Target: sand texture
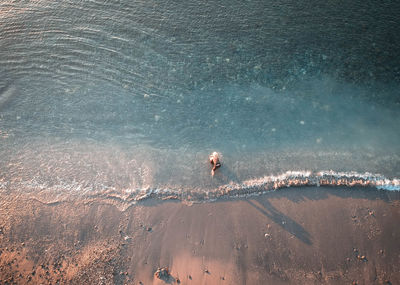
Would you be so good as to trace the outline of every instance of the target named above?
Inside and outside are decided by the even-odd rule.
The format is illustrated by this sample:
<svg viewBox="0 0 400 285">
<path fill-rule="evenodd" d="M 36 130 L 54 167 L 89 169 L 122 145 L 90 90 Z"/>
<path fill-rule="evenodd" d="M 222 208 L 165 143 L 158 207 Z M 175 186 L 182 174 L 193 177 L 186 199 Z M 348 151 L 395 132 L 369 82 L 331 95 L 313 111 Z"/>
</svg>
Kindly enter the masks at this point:
<svg viewBox="0 0 400 285">
<path fill-rule="evenodd" d="M 182 202 L 148 200 L 122 210 L 113 202 L 100 200 L 62 202 L 49 204 L 8 193 L 0 193 L 0 284 L 236 284 L 400 284 L 400 192 L 379 191 L 372 189 L 307 187 L 280 190 L 256 197 L 188 205 Z M 170 275 L 166 278 L 158 279 L 154 274 L 159 267 L 168 267 Z"/>
</svg>

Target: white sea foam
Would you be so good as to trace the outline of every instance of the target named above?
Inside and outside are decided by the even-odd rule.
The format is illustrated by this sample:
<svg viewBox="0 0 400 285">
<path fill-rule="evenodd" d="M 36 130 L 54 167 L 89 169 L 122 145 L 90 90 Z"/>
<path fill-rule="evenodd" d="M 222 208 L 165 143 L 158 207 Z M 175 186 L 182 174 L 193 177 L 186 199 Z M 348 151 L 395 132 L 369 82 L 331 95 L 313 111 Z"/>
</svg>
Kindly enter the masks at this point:
<svg viewBox="0 0 400 285">
<path fill-rule="evenodd" d="M 338 172 L 330 170 L 317 172 L 307 171 L 288 171 L 278 175 L 270 175 L 262 177 L 245 180 L 239 183 L 235 182 L 231 182 L 212 189 L 203 190 L 199 189 L 190 189 L 177 186 L 159 187 L 151 187 L 120 189 L 103 185 L 85 185 L 60 183 L 49 186 L 48 184 L 44 185 L 35 180 L 30 183 L 25 182 L 20 185 L 25 193 L 29 193 L 35 198 L 48 203 L 52 203 L 64 200 L 68 200 L 74 197 L 115 201 L 121 203 L 129 205 L 145 200 L 153 198 L 154 199 L 167 200 L 173 199 L 185 202 L 210 202 L 225 198 L 244 198 L 262 194 L 284 188 L 294 187 L 298 188 L 314 186 L 318 187 L 323 186 L 333 187 L 337 186 L 344 187 L 372 187 L 380 190 L 395 191 L 400 191 L 400 179 L 396 178 L 390 179 L 380 174 L 351 172 Z M 0 190 L 4 190 L 11 187 L 10 183 L 0 183 Z"/>
</svg>

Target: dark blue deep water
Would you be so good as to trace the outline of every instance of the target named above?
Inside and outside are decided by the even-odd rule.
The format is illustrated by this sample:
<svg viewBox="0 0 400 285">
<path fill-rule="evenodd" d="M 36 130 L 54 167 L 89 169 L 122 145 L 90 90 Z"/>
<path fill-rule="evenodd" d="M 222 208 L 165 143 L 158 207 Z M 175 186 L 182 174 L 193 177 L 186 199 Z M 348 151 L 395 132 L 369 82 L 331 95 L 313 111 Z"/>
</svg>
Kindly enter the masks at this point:
<svg viewBox="0 0 400 285">
<path fill-rule="evenodd" d="M 331 175 L 366 181 L 377 181 L 391 189 L 399 189 L 400 151 L 400 1 L 190 1 L 116 1 L 89 1 L 3 0 L 0 4 L 0 190 L 21 192 L 54 199 L 75 195 L 111 195 L 133 199 L 145 193 L 173 191 L 187 196 L 191 193 L 212 193 L 232 188 L 264 187 L 266 182 L 283 173 L 292 180 L 303 179 L 309 172 L 315 180 L 321 171 L 330 171 Z M 222 153 L 223 167 L 211 178 L 208 156 L 213 150 Z"/>
</svg>

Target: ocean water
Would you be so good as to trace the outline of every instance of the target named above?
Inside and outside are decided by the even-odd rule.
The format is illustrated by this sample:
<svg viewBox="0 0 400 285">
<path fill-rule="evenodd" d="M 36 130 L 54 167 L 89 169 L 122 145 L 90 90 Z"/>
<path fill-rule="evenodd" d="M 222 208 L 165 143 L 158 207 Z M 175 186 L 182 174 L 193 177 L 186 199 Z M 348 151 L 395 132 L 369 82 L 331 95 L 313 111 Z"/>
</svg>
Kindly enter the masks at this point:
<svg viewBox="0 0 400 285">
<path fill-rule="evenodd" d="M 3 0 L 0 4 L 0 192 L 23 193 L 47 202 L 73 198 L 100 198 L 132 202 L 149 197 L 201 200 L 230 196 L 251 195 L 285 187 L 316 185 L 372 186 L 381 189 L 400 191 L 400 35 L 397 30 L 400 23 L 400 3 L 393 1 L 168 1 L 45 1 L 17 1 Z M 223 165 L 212 178 L 208 155 L 214 151 L 221 153 Z"/>
</svg>

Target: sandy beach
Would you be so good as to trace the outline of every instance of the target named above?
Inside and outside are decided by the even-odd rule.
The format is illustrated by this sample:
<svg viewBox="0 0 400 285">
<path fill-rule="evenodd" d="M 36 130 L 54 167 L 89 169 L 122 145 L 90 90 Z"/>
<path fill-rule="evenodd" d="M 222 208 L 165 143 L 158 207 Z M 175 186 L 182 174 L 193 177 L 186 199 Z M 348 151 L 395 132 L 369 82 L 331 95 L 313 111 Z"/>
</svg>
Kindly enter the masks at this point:
<svg viewBox="0 0 400 285">
<path fill-rule="evenodd" d="M 285 1 L 230 1 L 84 0 L 78 1 L 0 0 L 0 285 L 24 284 L 129 285 L 215 285 L 375 285 L 400 284 L 400 1 Z"/>
<path fill-rule="evenodd" d="M 260 196 L 189 205 L 181 202 L 148 200 L 122 210 L 110 201 L 95 200 L 85 201 L 73 201 L 48 204 L 19 195 L 0 193 L 0 284 L 237 284 L 400 284 L 400 193 L 364 188 L 336 188 L 308 187 L 284 189 Z M 160 267 L 168 267 L 170 276 L 159 280 L 154 274 Z"/>
</svg>

